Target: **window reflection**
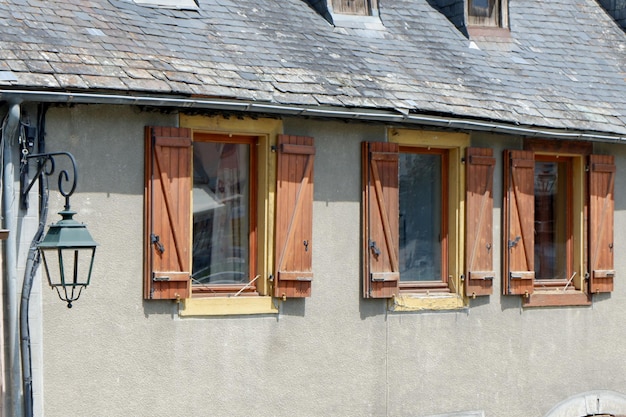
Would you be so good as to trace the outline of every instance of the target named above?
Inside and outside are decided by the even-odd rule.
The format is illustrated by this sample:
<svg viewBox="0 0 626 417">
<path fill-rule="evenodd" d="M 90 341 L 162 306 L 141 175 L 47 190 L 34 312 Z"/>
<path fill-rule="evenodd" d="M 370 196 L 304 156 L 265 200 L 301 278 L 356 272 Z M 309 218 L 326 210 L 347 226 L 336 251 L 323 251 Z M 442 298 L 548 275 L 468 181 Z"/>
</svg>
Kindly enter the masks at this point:
<svg viewBox="0 0 626 417">
<path fill-rule="evenodd" d="M 568 195 L 567 178 L 568 166 L 567 162 L 545 161 L 536 161 L 534 177 L 535 211 L 534 227 L 535 231 L 535 279 L 568 279 L 568 238 L 569 234 L 567 205 Z"/>
<path fill-rule="evenodd" d="M 401 153 L 399 162 L 400 222 L 399 236 L 400 244 L 399 248 L 400 276 L 400 281 L 426 281 L 441 280 L 442 274 L 442 249 L 441 245 L 442 225 L 442 157 L 438 154 Z"/>
<path fill-rule="evenodd" d="M 195 284 L 240 284 L 248 281 L 249 271 L 249 217 L 248 213 L 249 201 L 249 145 L 218 142 L 195 142 L 193 146 L 194 162 L 193 195 L 193 264 L 192 277 Z"/>
</svg>

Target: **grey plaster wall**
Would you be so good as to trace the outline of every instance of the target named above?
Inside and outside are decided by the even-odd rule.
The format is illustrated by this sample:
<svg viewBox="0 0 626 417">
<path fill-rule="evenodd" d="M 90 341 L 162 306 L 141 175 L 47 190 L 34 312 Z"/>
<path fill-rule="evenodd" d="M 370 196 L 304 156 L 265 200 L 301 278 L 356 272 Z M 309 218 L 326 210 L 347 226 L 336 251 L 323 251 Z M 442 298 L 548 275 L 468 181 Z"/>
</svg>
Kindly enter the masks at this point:
<svg viewBox="0 0 626 417">
<path fill-rule="evenodd" d="M 619 279 L 613 294 L 595 297 L 592 307 L 522 309 L 519 298 L 501 296 L 500 280 L 496 278 L 493 296 L 472 300 L 469 308 L 448 312 L 387 313 L 384 300 L 362 300 L 360 282 L 360 141 L 385 139 L 385 126 L 285 119 L 284 132 L 316 137 L 313 268 L 315 275 L 312 298 L 282 302 L 279 315 L 179 319 L 175 302 L 142 301 L 143 129 L 144 125 L 176 125 L 176 115 L 140 111 L 130 107 L 80 106 L 50 109 L 47 119 L 48 150 L 71 150 L 79 161 L 81 180 L 72 204 L 99 244 L 93 283 L 70 311 L 48 290 L 43 291 L 44 387 L 46 416 L 238 416 L 421 416 L 451 414 L 502 417 L 541 417 L 562 400 L 582 392 L 602 389 L 626 393 L 625 335 L 626 288 Z M 616 250 L 619 255 L 625 246 L 626 206 L 626 147 L 596 143 L 596 151 L 615 154 L 618 170 L 616 185 Z M 494 241 L 499 245 L 502 174 L 501 149 L 520 146 L 520 140 L 484 135 L 473 138 L 473 144 L 494 146 L 498 164 L 495 179 Z M 616 266 L 620 278 L 626 270 L 624 257 L 617 255 Z M 499 248 L 495 248 L 496 267 L 499 271 Z"/>
</svg>

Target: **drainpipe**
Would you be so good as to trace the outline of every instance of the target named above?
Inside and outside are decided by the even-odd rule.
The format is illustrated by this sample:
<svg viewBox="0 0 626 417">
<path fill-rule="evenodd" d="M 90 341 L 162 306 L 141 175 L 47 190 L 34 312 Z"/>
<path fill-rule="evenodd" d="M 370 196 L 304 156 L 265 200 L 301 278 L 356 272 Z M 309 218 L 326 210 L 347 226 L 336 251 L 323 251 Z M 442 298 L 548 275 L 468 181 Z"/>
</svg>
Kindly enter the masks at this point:
<svg viewBox="0 0 626 417">
<path fill-rule="evenodd" d="M 6 319 L 7 329 L 5 342 L 7 350 L 6 354 L 7 362 L 7 401 L 8 405 L 7 416 L 21 416 L 23 412 L 20 399 L 21 387 L 20 358 L 18 324 L 17 273 L 17 229 L 16 208 L 19 202 L 14 190 L 15 171 L 13 150 L 17 148 L 18 139 L 20 132 L 20 104 L 15 102 L 10 104 L 9 110 L 2 127 L 3 178 L 2 203 L 2 216 L 4 220 L 4 228 L 10 231 L 4 246 L 4 287 L 6 295 Z"/>
<path fill-rule="evenodd" d="M 21 361 L 22 365 L 22 377 L 24 417 L 32 417 L 34 413 L 33 394 L 31 342 L 29 322 L 29 317 L 30 297 L 37 270 L 41 261 L 38 250 L 38 244 L 42 241 L 48 213 L 48 193 L 47 180 L 42 173 L 39 177 L 39 194 L 40 198 L 39 209 L 39 223 L 37 231 L 33 238 L 29 249 L 23 281 L 20 308 Z M 44 138 L 45 132 L 44 128 L 45 114 L 48 106 L 40 105 L 38 118 L 37 131 L 39 138 L 37 152 L 41 153 L 45 152 L 45 147 Z M 26 185 L 29 185 L 28 176 L 26 171 L 24 179 Z"/>
</svg>

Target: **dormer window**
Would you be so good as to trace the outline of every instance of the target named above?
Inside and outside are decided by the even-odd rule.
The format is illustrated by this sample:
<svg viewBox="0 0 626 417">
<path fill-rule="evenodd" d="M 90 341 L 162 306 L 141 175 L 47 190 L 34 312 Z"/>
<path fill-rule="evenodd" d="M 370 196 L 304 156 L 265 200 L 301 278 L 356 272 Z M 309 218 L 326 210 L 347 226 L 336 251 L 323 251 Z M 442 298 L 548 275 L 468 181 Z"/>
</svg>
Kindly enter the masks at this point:
<svg viewBox="0 0 626 417">
<path fill-rule="evenodd" d="M 378 0 L 305 0 L 308 4 L 333 26 L 358 29 L 367 30 L 385 30 L 380 20 L 378 10 Z"/>
<path fill-rule="evenodd" d="M 376 4 L 371 4 L 376 2 L 376 0 L 331 0 L 332 10 L 333 14 L 351 15 L 360 16 L 369 16 L 373 15 L 372 11 L 376 8 Z"/>
<path fill-rule="evenodd" d="M 472 26 L 504 28 L 508 26 L 507 4 L 507 0 L 467 0 L 467 20 L 468 26 Z"/>
</svg>

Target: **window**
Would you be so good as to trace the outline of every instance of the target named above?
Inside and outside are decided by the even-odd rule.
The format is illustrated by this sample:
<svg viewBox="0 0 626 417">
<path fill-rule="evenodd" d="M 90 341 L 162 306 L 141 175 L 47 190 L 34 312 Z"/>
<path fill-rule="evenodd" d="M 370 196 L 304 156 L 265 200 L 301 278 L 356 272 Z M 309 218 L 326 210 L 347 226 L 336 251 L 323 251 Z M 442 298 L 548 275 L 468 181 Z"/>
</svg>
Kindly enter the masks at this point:
<svg viewBox="0 0 626 417">
<path fill-rule="evenodd" d="M 277 134 L 275 143 L 266 134 L 238 134 L 177 128 L 147 127 L 146 144 L 146 262 L 145 299 L 184 299 L 226 297 L 230 298 L 251 296 L 305 297 L 310 295 L 311 285 L 313 170 L 313 138 Z"/>
<path fill-rule="evenodd" d="M 446 150 L 440 149 L 435 150 L 416 147 L 399 147 L 399 269 L 400 289 L 405 290 L 418 290 L 422 288 L 439 288 L 443 290 L 449 290 L 447 283 L 447 258 L 448 218 L 443 214 L 447 212 L 447 180 L 448 154 Z"/>
<path fill-rule="evenodd" d="M 370 0 L 331 0 L 332 7 L 333 13 L 340 14 L 351 15 L 370 16 L 372 13 L 372 9 L 370 4 Z"/>
<path fill-rule="evenodd" d="M 525 151 L 505 151 L 505 223 L 504 293 L 524 295 L 524 305 L 589 304 L 588 294 L 611 291 L 613 286 L 613 188 L 615 169 L 612 156 L 590 155 L 591 146 L 585 143 L 562 145 L 552 143 L 527 141 Z"/>
<path fill-rule="evenodd" d="M 236 136 L 208 134 L 195 134 L 193 146 L 193 174 L 192 213 L 193 221 L 192 244 L 192 268 L 191 279 L 194 293 L 205 292 L 211 294 L 245 291 L 256 292 L 254 280 L 257 274 L 256 267 L 256 204 L 251 204 L 256 198 L 256 185 L 250 178 L 258 178 L 256 170 L 256 150 L 257 138 L 248 136 Z"/>
<path fill-rule="evenodd" d="M 535 279 L 538 284 L 546 286 L 567 283 L 573 272 L 572 188 L 572 159 L 568 157 L 561 157 L 536 155 L 534 171 L 534 194 L 535 198 L 534 215 L 535 243 L 534 247 L 535 265 Z"/>
<path fill-rule="evenodd" d="M 507 16 L 507 0 L 467 0 L 467 8 L 468 24 L 469 26 L 492 27 L 508 27 Z"/>
<path fill-rule="evenodd" d="M 493 280 L 491 244 L 492 179 L 495 162 L 490 149 L 466 148 L 468 139 L 465 135 L 451 134 L 449 140 L 441 140 L 441 134 L 432 135 L 402 130 L 394 130 L 392 136 L 395 143 L 381 143 L 367 142 L 363 144 L 363 208 L 364 298 L 394 298 L 398 308 L 398 298 L 405 308 L 408 301 L 433 295 L 445 295 L 457 301 L 445 305 L 450 308 L 463 306 L 462 294 L 473 296 L 490 294 Z M 476 217 L 467 226 L 467 233 L 463 235 L 465 217 L 459 213 L 465 199 L 467 213 Z M 441 307 L 428 303 L 420 305 L 413 305 L 416 309 Z M 471 177 L 464 174 L 471 171 Z"/>
</svg>

